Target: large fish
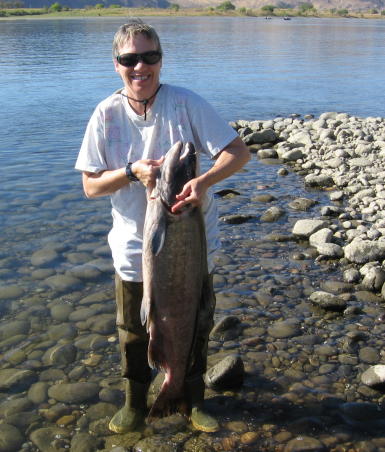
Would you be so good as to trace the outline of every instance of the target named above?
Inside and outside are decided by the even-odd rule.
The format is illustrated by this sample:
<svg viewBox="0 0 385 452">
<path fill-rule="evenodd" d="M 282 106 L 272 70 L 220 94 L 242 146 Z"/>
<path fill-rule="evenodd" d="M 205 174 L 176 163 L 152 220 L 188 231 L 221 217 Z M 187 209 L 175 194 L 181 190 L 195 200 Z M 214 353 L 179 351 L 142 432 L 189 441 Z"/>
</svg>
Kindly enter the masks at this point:
<svg viewBox="0 0 385 452">
<path fill-rule="evenodd" d="M 171 213 L 171 208 L 176 202 L 176 195 L 180 193 L 184 185 L 191 179 L 196 177 L 197 159 L 193 144 L 177 142 L 167 153 L 156 181 L 156 185 L 148 201 L 144 230 L 143 253 L 143 283 L 142 320 L 146 324 L 149 335 L 148 359 L 150 366 L 166 373 L 163 384 L 150 412 L 149 419 L 166 416 L 176 412 L 189 416 L 190 407 L 185 395 L 184 381 L 192 359 L 191 353 L 194 343 L 200 304 L 205 302 L 208 272 L 205 230 L 201 209 L 190 205 L 185 206 L 183 211 L 175 214 Z"/>
</svg>

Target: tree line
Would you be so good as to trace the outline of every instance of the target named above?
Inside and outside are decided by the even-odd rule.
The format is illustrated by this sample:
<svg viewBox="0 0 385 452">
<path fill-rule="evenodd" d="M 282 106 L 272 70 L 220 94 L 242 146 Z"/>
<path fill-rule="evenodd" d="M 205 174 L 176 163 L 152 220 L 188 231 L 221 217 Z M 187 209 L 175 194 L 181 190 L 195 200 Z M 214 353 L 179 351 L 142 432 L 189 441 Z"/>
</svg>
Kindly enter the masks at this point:
<svg viewBox="0 0 385 452">
<path fill-rule="evenodd" d="M 313 16 L 319 13 L 311 2 L 300 2 L 296 7 L 283 1 L 279 1 L 276 5 L 270 4 L 265 5 L 260 8 L 259 12 L 254 10 L 242 7 L 238 9 L 230 0 L 226 0 L 215 7 L 205 8 L 209 11 L 228 12 L 236 12 L 242 15 L 256 16 L 262 14 L 268 16 L 281 15 L 285 14 L 285 10 L 292 10 L 294 15 L 306 15 Z M 67 11 L 72 9 L 58 2 L 54 2 L 48 7 L 37 9 L 33 11 L 19 11 L 19 14 L 15 11 L 15 15 L 34 14 L 41 14 L 47 12 L 54 12 Z M 26 8 L 25 4 L 23 0 L 0 0 L 0 17 L 5 15 L 4 10 L 20 10 L 22 8 Z M 336 9 L 338 8 L 332 8 L 327 11 L 332 15 L 342 16 L 344 17 L 349 16 L 349 10 L 346 8 Z M 101 9 L 108 6 L 103 2 L 85 6 L 85 9 Z M 168 8 L 178 12 L 181 6 L 176 3 L 168 3 Z M 375 7 L 366 12 L 372 14 L 378 14 L 385 15 L 385 10 L 379 11 Z M 109 4 L 108 8 L 119 8 L 125 6 L 120 4 Z M 320 12 L 325 14 L 325 11 Z"/>
</svg>

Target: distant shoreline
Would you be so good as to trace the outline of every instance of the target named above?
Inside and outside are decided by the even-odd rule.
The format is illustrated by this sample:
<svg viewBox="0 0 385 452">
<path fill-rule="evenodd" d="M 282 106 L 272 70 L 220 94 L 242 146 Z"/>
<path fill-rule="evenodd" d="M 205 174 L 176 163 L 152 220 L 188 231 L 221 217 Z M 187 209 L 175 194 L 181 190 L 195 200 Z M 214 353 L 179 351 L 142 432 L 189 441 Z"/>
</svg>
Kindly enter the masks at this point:
<svg viewBox="0 0 385 452">
<path fill-rule="evenodd" d="M 236 10 L 224 11 L 212 8 L 180 8 L 177 10 L 170 8 L 166 9 L 160 8 L 123 8 L 125 7 L 113 8 L 100 8 L 72 9 L 52 12 L 44 8 L 29 8 L 7 9 L 0 9 L 0 20 L 31 19 L 71 19 L 78 18 L 111 17 L 146 16 L 173 17 L 192 17 L 196 16 L 229 17 L 255 17 L 280 20 L 284 19 L 289 20 L 299 18 L 335 18 L 368 19 L 384 19 L 385 15 L 378 13 L 350 12 L 345 15 L 337 14 L 333 14 L 329 11 L 318 11 L 314 14 L 308 12 L 305 14 L 300 14 L 298 10 L 290 9 L 275 10 L 273 14 L 266 14 L 266 11 L 241 8 Z"/>
</svg>

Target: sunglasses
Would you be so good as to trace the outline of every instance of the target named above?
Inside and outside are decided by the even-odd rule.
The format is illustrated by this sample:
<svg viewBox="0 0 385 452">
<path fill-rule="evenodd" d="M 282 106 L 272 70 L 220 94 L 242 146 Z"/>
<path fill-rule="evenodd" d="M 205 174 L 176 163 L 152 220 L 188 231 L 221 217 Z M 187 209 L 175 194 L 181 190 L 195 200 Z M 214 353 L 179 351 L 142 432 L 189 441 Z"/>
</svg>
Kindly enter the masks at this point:
<svg viewBox="0 0 385 452">
<path fill-rule="evenodd" d="M 162 53 L 159 51 L 150 51 L 143 53 L 139 54 L 133 53 L 129 53 L 116 56 L 118 63 L 126 67 L 133 67 L 137 65 L 139 61 L 141 61 L 146 64 L 150 65 L 154 65 L 160 61 L 162 57 Z"/>
</svg>

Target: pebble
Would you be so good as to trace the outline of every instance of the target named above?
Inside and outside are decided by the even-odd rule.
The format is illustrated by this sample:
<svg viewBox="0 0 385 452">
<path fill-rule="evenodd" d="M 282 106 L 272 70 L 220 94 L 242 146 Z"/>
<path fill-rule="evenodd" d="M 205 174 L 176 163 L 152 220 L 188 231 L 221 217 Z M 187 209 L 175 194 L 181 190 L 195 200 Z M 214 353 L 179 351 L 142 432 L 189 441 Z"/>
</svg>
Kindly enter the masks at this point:
<svg viewBox="0 0 385 452">
<path fill-rule="evenodd" d="M 77 383 L 62 383 L 56 384 L 50 387 L 48 391 L 48 396 L 58 401 L 70 403 L 82 403 L 94 398 L 98 394 L 99 390 L 99 385 L 95 383 L 87 382 L 81 382 Z"/>
<path fill-rule="evenodd" d="M 96 204 L 84 203 L 82 221 L 73 225 L 80 243 L 59 236 L 43 238 L 39 249 L 23 260 L 19 254 L 12 259 L 1 259 L 1 275 L 12 275 L 2 291 L 6 316 L 0 325 L 0 386 L 6 382 L 0 393 L 0 426 L 9 425 L 20 432 L 23 442 L 16 450 L 42 449 L 86 451 L 97 450 L 183 450 L 187 451 L 244 450 L 352 450 L 371 451 L 385 447 L 381 432 L 384 427 L 382 407 L 385 389 L 381 368 L 384 358 L 384 309 L 385 191 L 383 163 L 385 158 L 385 124 L 382 118 L 362 118 L 330 112 L 318 118 L 294 116 L 266 121 L 238 122 L 234 126 L 247 141 L 272 140 L 252 145 L 257 155 L 236 179 L 226 181 L 218 189 L 222 250 L 218 255 L 215 282 L 217 297 L 216 325 L 210 337 L 208 375 L 216 384 L 207 381 L 206 405 L 217 416 L 223 428 L 217 435 L 195 432 L 187 422 L 174 423 L 164 420 L 128 435 L 115 435 L 108 431 L 108 419 L 124 401 L 122 381 L 119 377 L 119 354 L 116 332 L 111 260 L 104 238 L 110 220 L 107 213 L 103 224 L 96 224 L 92 215 Z M 56 199 L 61 205 L 75 200 L 64 196 Z M 256 182 L 257 171 L 265 171 L 264 180 Z M 293 183 L 298 185 L 296 193 L 285 190 Z M 299 184 L 295 183 L 295 171 L 304 178 Z M 53 209 L 52 201 L 46 201 L 46 208 Z"/>
<path fill-rule="evenodd" d="M 0 450 L 6 452 L 20 451 L 21 446 L 24 442 L 24 437 L 18 429 L 12 425 L 4 423 L 0 425 Z"/>
</svg>

